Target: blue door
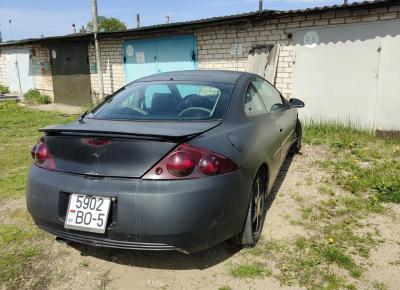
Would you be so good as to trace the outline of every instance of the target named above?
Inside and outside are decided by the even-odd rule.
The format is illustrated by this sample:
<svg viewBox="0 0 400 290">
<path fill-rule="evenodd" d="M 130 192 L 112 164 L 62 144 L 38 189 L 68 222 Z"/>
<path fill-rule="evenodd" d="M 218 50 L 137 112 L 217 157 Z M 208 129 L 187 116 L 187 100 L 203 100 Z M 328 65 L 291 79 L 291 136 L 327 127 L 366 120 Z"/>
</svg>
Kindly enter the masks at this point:
<svg viewBox="0 0 400 290">
<path fill-rule="evenodd" d="M 197 69 L 197 44 L 194 37 L 191 35 L 182 35 L 184 36 L 165 37 L 163 38 L 127 41 L 123 44 L 124 53 L 125 73 L 126 82 L 130 82 L 139 78 L 161 72 L 165 72 L 183 70 L 190 70 Z"/>
</svg>

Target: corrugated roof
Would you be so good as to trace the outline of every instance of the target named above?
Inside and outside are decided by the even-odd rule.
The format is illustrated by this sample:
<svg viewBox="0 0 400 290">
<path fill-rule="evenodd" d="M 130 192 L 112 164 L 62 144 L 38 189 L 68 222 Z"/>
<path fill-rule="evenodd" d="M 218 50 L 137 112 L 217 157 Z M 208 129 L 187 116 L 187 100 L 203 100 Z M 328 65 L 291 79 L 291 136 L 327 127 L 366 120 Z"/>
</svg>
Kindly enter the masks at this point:
<svg viewBox="0 0 400 290">
<path fill-rule="evenodd" d="M 400 4 L 400 0 L 375 0 L 371 1 L 355 2 L 347 4 L 326 6 L 303 9 L 281 11 L 277 10 L 267 10 L 250 12 L 238 14 L 200 19 L 188 21 L 177 22 L 166 24 L 161 24 L 129 29 L 121 31 L 109 32 L 99 32 L 99 36 L 108 36 L 128 34 L 132 34 L 138 32 L 142 32 L 158 30 L 160 31 L 178 28 L 194 26 L 208 24 L 231 21 L 238 21 L 249 18 L 270 16 L 274 17 L 289 16 L 297 14 L 306 14 L 346 8 L 356 8 L 382 6 L 393 4 Z M 14 41 L 11 41 L 0 43 L 0 46 L 5 46 L 15 44 L 20 44 L 44 42 L 57 41 L 65 39 L 74 40 L 88 40 L 93 39 L 93 33 L 78 33 L 61 36 L 57 36 L 38 38 L 33 38 Z"/>
</svg>

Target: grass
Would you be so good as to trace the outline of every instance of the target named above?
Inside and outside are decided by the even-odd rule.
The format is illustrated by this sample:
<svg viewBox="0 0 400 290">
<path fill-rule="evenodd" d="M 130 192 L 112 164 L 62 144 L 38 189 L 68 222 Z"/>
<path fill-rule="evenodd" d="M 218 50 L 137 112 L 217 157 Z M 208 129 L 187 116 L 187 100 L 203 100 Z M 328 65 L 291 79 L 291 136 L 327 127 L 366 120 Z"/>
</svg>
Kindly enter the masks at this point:
<svg viewBox="0 0 400 290">
<path fill-rule="evenodd" d="M 381 138 L 374 132 L 359 130 L 336 123 L 321 124 L 319 123 L 311 122 L 305 125 L 304 132 L 304 141 L 310 144 L 319 145 L 323 144 L 329 146 L 336 157 L 332 160 L 326 160 L 321 165 L 332 173 L 335 181 L 344 189 L 356 195 L 365 194 L 374 194 L 380 201 L 385 202 L 400 203 L 400 160 L 400 139 L 387 137 Z"/>
<path fill-rule="evenodd" d="M 264 277 L 265 276 L 271 276 L 271 271 L 263 266 L 263 265 L 256 263 L 245 263 L 247 264 L 239 265 L 235 265 L 231 267 L 230 272 L 231 275 L 236 278 L 251 278 L 251 279 Z"/>
<path fill-rule="evenodd" d="M 2 129 L 0 132 L 0 143 L 1 141 L 0 153 L 2 157 L 0 160 L 0 202 L 4 203 L 12 199 L 20 199 L 25 193 L 27 172 L 31 162 L 30 150 L 41 134 L 37 130 L 42 127 L 56 123 L 65 123 L 73 119 L 56 113 L 34 111 L 19 106 L 17 103 L 0 103 L 0 125 Z M 45 234 L 34 225 L 29 215 L 24 208 L 16 208 L 15 210 L 7 211 L 7 216 L 1 217 L 0 224 L 0 288 L 13 289 L 21 288 L 22 283 L 35 272 L 32 270 L 36 260 L 40 258 L 44 251 L 42 242 Z"/>
</svg>

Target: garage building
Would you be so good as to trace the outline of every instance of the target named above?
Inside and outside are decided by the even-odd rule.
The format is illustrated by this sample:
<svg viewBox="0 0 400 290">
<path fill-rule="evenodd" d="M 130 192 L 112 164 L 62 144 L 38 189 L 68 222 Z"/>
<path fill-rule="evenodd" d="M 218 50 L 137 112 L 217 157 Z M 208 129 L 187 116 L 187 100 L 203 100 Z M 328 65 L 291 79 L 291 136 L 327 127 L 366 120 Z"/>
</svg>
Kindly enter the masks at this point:
<svg viewBox="0 0 400 290">
<path fill-rule="evenodd" d="M 99 34 L 105 94 L 110 94 L 125 84 L 142 76 L 159 72 L 190 69 L 203 69 L 246 70 L 260 74 L 276 85 L 286 98 L 296 97 L 306 101 L 306 107 L 302 112 L 302 119 L 334 120 L 370 129 L 400 130 L 400 115 L 396 112 L 400 102 L 400 2 L 391 0 L 373 1 L 293 11 L 277 11 L 267 10 L 235 15 L 131 29 L 124 31 Z M 97 71 L 92 34 L 74 34 L 66 36 L 24 40 L 0 44 L 0 84 L 9 86 L 14 92 L 23 92 L 34 87 L 53 97 L 55 102 L 82 105 L 98 98 Z"/>
</svg>

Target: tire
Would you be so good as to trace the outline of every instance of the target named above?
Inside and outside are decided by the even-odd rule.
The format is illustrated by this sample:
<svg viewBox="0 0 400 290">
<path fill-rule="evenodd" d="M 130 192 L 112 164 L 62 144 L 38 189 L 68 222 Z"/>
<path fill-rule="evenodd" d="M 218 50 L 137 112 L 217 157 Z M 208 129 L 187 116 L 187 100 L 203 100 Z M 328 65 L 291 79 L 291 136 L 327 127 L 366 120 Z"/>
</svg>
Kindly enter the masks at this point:
<svg viewBox="0 0 400 290">
<path fill-rule="evenodd" d="M 241 247 L 254 247 L 257 243 L 260 238 L 262 231 L 265 219 L 266 213 L 267 189 L 267 179 L 265 170 L 259 170 L 259 171 L 253 181 L 251 192 L 251 197 L 249 205 L 246 220 L 242 232 L 237 235 L 234 239 L 235 244 Z"/>
<path fill-rule="evenodd" d="M 302 135 L 302 125 L 299 119 L 297 119 L 296 124 L 295 132 L 296 136 L 296 139 L 291 148 L 291 154 L 294 155 L 299 153 L 301 149 Z"/>
</svg>

